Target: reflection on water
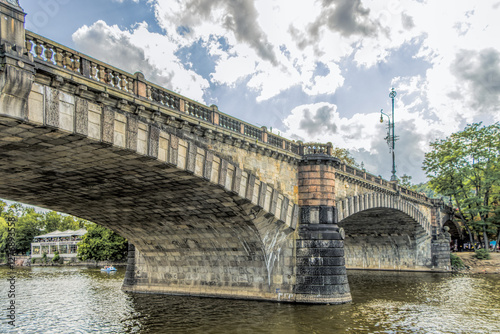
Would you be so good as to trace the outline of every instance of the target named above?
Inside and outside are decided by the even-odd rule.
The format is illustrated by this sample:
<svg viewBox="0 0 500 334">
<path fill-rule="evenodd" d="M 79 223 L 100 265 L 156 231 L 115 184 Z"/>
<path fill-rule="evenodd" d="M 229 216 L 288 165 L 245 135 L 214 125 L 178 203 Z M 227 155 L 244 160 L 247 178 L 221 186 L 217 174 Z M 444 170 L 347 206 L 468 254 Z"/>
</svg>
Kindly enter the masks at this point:
<svg viewBox="0 0 500 334">
<path fill-rule="evenodd" d="M 98 268 L 52 267 L 17 268 L 16 296 L 17 316 L 15 329 L 10 328 L 5 319 L 5 310 L 0 316 L 0 332 L 25 333 L 238 333 L 455 333 L 500 333 L 500 275 L 473 276 L 445 274 L 360 271 L 348 271 L 354 303 L 333 306 L 285 304 L 232 300 L 124 293 L 120 289 L 125 270 L 121 269 L 116 273 L 102 273 Z M 8 269 L 0 268 L 0 297 L 2 311 L 6 306 Z"/>
</svg>

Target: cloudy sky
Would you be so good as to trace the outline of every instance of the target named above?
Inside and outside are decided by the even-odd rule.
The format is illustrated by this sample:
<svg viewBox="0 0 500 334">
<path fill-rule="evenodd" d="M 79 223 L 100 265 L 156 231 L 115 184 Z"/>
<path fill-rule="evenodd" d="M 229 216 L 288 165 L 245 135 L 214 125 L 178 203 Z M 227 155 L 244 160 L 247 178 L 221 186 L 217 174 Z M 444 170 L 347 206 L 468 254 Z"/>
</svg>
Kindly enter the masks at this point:
<svg viewBox="0 0 500 334">
<path fill-rule="evenodd" d="M 336 146 L 349 149 L 358 162 L 373 174 L 390 179 L 391 156 L 385 139 L 388 123 L 380 124 L 380 110 L 391 113 L 389 93 L 392 87 L 398 92 L 395 101 L 397 175 L 410 174 L 414 183 L 426 181 L 420 167 L 429 142 L 463 129 L 467 123 L 482 121 L 486 126 L 500 120 L 500 1 L 430 0 L 206 0 L 20 0 L 26 13 L 27 29 L 132 73 L 140 71 L 150 80 L 183 95 L 208 105 L 216 104 L 221 111 L 256 125 L 265 126 L 287 138 L 306 141 L 332 142 Z"/>
</svg>

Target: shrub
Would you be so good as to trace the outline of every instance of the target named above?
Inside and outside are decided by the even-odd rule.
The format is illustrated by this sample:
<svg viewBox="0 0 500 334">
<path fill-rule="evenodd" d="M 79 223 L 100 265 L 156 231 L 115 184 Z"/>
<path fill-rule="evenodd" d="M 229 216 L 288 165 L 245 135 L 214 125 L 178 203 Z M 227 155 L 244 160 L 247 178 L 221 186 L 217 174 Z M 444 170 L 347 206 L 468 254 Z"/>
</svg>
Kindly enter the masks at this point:
<svg viewBox="0 0 500 334">
<path fill-rule="evenodd" d="M 59 262 L 60 258 L 59 252 L 57 250 L 54 254 L 54 257 L 52 258 L 52 262 L 57 263 Z"/>
<path fill-rule="evenodd" d="M 455 270 L 460 270 L 465 268 L 465 266 L 461 258 L 458 256 L 452 253 L 450 255 L 450 260 L 452 269 Z"/>
<path fill-rule="evenodd" d="M 42 258 L 41 262 L 43 263 L 47 263 L 47 254 L 48 253 L 44 252 L 43 251 Z"/>
<path fill-rule="evenodd" d="M 484 248 L 482 248 L 475 251 L 475 257 L 480 260 L 487 260 L 491 258 L 490 254 L 488 250 Z"/>
<path fill-rule="evenodd" d="M 33 264 L 35 264 L 36 260 L 35 258 L 31 258 L 32 265 Z"/>
</svg>

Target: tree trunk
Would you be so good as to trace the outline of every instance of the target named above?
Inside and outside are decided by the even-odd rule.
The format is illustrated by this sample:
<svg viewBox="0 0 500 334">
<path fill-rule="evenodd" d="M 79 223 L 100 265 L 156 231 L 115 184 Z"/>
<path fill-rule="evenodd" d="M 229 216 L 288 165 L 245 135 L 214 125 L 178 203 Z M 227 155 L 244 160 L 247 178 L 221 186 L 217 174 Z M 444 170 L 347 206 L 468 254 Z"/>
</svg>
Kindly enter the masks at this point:
<svg viewBox="0 0 500 334">
<path fill-rule="evenodd" d="M 465 222 L 466 221 L 463 221 L 464 225 L 465 226 L 468 233 L 471 246 L 474 251 L 475 251 L 474 239 L 473 236 L 472 232 L 468 226 Z"/>
<path fill-rule="evenodd" d="M 483 234 L 484 244 L 487 251 L 489 251 L 489 241 L 488 236 L 486 231 L 486 227 L 487 226 L 483 225 Z"/>
</svg>

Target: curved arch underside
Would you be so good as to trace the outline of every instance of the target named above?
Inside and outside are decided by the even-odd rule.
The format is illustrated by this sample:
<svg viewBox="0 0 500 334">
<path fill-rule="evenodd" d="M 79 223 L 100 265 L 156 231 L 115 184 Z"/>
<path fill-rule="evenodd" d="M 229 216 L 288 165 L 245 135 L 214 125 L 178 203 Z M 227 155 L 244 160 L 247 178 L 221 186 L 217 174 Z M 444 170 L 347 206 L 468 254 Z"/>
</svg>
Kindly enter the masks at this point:
<svg viewBox="0 0 500 334">
<path fill-rule="evenodd" d="M 115 231 L 133 243 L 140 254 L 134 275 L 137 284 L 134 289 L 161 292 L 173 292 L 203 295 L 237 295 L 243 286 L 255 299 L 279 288 L 286 291 L 291 288 L 293 239 L 287 238 L 292 231 L 275 217 L 236 194 L 193 174 L 135 152 L 56 130 L 22 123 L 7 126 L 0 123 L 0 197 L 63 212 L 96 222 Z M 290 265 L 274 265 L 278 263 Z"/>
<path fill-rule="evenodd" d="M 431 238 L 417 221 L 405 213 L 396 209 L 382 207 L 365 210 L 352 215 L 339 222 L 339 226 L 344 228 L 346 235 L 344 243 L 346 264 L 347 268 L 352 268 L 406 270 L 425 269 L 431 264 L 431 254 L 430 249 Z"/>
<path fill-rule="evenodd" d="M 447 220 L 443 225 L 443 229 L 446 225 L 450 229 L 449 232 L 451 236 L 452 240 L 460 240 L 464 239 L 464 235 L 463 234 L 462 229 L 459 223 L 455 221 Z"/>
</svg>

